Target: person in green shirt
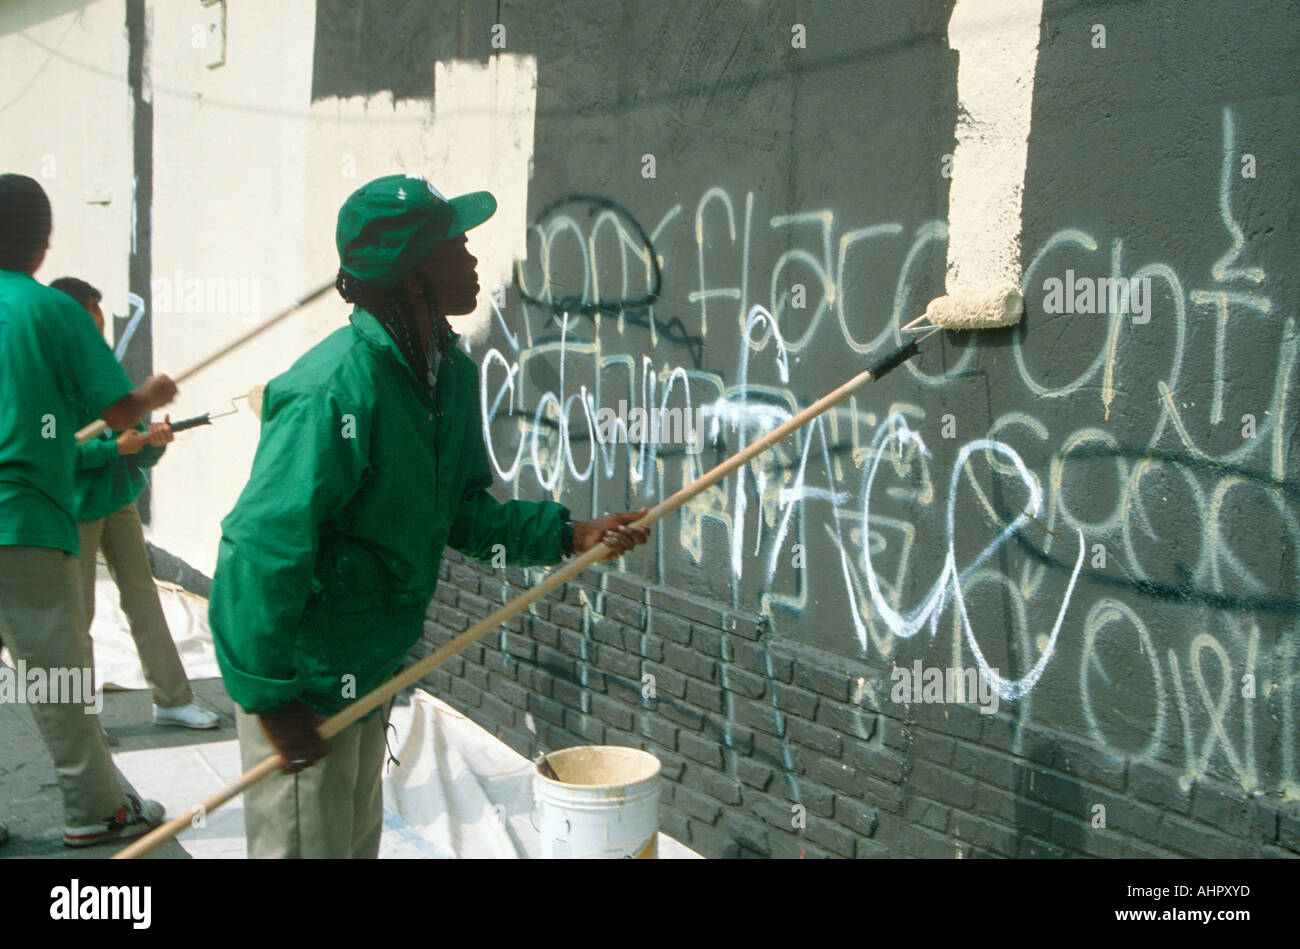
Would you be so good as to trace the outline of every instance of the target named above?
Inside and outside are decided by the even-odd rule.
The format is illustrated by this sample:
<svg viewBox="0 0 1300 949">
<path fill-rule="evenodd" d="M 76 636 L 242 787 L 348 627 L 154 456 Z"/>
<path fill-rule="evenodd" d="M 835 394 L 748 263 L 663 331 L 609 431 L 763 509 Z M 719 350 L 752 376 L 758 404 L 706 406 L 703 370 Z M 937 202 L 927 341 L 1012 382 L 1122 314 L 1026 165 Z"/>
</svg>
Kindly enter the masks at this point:
<svg viewBox="0 0 1300 949">
<path fill-rule="evenodd" d="M 81 550 L 79 555 L 84 613 L 88 629 L 93 626 L 97 555 L 102 551 L 128 623 L 153 699 L 153 723 L 209 730 L 220 726 L 219 716 L 197 703 L 168 626 L 149 563 L 142 524 L 135 501 L 148 483 L 144 471 L 155 466 L 173 437 L 167 415 L 163 423 L 139 424 L 120 433 L 108 431 L 80 446 L 77 462 L 76 483 Z M 82 279 L 66 277 L 51 281 L 50 286 L 69 295 L 90 314 L 102 335 L 105 326 L 100 291 Z"/>
<path fill-rule="evenodd" d="M 129 428 L 148 412 L 170 403 L 177 390 L 166 376 L 152 376 L 134 390 L 87 314 L 64 294 L 38 283 L 33 276 L 45 257 L 52 228 L 51 206 L 40 184 L 27 176 L 4 174 L 0 176 L 0 635 L 29 681 L 62 682 L 58 696 L 53 688 L 29 705 L 56 769 L 65 811 L 64 844 L 82 846 L 139 836 L 163 820 L 163 807 L 124 791 L 118 779 L 97 716 L 88 708 L 94 688 L 92 648 L 83 619 L 77 555 L 80 545 L 74 477 L 77 454 L 76 431 L 100 417 L 117 430 Z"/>
<path fill-rule="evenodd" d="M 340 209 L 335 241 L 340 255 L 338 290 L 354 306 L 349 325 L 334 332 L 265 387 L 261 435 L 247 485 L 223 525 L 210 602 L 211 628 L 225 686 L 234 700 L 244 768 L 278 752 L 285 768 L 247 791 L 244 810 L 249 857 L 376 857 L 383 818 L 380 773 L 384 752 L 384 716 L 375 712 L 325 742 L 316 724 L 395 675 L 419 638 L 445 545 L 479 561 L 517 566 L 546 565 L 604 542 L 612 559 L 646 541 L 649 530 L 628 526 L 645 512 L 615 514 L 575 524 L 567 508 L 556 502 L 497 501 L 487 490 L 493 482 L 483 437 L 477 367 L 461 349 L 446 317 L 473 312 L 480 287 L 464 234 L 495 212 L 495 198 L 483 191 L 446 201 L 422 175 L 390 175 L 365 184 Z"/>
</svg>

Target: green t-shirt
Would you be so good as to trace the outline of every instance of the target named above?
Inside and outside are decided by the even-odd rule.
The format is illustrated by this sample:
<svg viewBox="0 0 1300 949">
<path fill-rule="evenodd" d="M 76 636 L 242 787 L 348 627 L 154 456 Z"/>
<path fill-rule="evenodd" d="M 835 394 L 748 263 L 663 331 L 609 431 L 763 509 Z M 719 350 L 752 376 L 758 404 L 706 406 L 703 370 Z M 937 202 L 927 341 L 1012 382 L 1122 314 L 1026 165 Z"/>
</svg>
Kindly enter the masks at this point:
<svg viewBox="0 0 1300 949">
<path fill-rule="evenodd" d="M 134 454 L 123 456 L 118 454 L 117 437 L 120 433 L 108 431 L 80 446 L 77 461 L 76 483 L 78 521 L 90 521 L 108 517 L 136 500 L 148 482 L 143 470 L 152 467 L 163 455 L 165 448 L 146 444 Z M 134 429 L 147 435 L 149 427 L 139 422 Z"/>
<path fill-rule="evenodd" d="M 133 389 L 89 314 L 64 293 L 45 287 L 28 274 L 0 269 L 0 544 L 49 547 L 79 554 L 76 493 L 74 484 L 77 456 L 76 432 Z"/>
</svg>

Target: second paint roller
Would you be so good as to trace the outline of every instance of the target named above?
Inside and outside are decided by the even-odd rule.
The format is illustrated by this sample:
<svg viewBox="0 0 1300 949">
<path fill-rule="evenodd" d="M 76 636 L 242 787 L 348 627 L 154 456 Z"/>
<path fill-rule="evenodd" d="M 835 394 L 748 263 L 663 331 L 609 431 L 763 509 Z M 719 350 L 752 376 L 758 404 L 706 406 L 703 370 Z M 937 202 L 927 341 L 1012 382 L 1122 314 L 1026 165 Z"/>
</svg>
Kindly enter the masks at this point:
<svg viewBox="0 0 1300 949">
<path fill-rule="evenodd" d="M 177 386 L 191 377 L 257 337 L 290 315 L 334 288 L 335 282 L 329 282 L 318 287 L 271 316 L 248 332 L 240 336 L 196 362 L 172 379 Z M 97 436 L 108 429 L 107 423 L 101 418 L 76 433 L 77 444 L 81 444 Z"/>
</svg>

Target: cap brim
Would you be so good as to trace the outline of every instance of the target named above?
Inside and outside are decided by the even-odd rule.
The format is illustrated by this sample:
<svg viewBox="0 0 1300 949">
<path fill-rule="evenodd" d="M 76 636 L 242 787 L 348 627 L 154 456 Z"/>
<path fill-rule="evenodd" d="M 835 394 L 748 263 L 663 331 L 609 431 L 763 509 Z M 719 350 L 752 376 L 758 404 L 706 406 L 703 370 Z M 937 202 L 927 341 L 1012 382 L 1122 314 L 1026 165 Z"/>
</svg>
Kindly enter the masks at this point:
<svg viewBox="0 0 1300 949">
<path fill-rule="evenodd" d="M 497 202 L 494 196 L 486 191 L 477 191 L 451 199 L 449 203 L 453 211 L 452 221 L 446 236 L 451 237 L 457 236 L 487 221 L 497 210 Z"/>
<path fill-rule="evenodd" d="M 385 285 L 394 283 L 417 266 L 422 259 L 439 243 L 461 235 L 489 219 L 497 210 L 497 201 L 490 192 L 478 191 L 447 200 L 439 207 L 451 209 L 450 217 L 428 218 L 420 229 L 411 235 L 397 255 L 379 265 L 372 264 L 358 272 L 355 265 L 342 264 L 342 269 L 359 279 Z M 341 259 L 346 253 L 341 250 Z"/>
</svg>

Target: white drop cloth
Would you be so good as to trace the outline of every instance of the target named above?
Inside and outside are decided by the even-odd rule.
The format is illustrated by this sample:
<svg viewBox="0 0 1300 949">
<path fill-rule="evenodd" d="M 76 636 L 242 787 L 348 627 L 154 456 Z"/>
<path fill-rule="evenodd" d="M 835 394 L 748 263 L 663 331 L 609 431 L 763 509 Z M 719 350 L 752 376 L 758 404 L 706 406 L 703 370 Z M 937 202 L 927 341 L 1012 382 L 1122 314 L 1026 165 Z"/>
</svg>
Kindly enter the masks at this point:
<svg viewBox="0 0 1300 949">
<path fill-rule="evenodd" d="M 416 689 L 408 706 L 393 709 L 390 745 L 401 766 L 387 766 L 383 777 L 384 825 L 380 858 L 536 858 L 541 850 L 533 811 L 532 764 L 472 721 L 428 693 Z M 162 802 L 171 816 L 187 812 L 194 804 L 238 778 L 241 773 L 237 740 L 184 747 L 136 751 L 114 755 L 120 769 L 140 793 Z M 244 858 L 242 798 L 237 798 L 206 818 L 206 826 L 189 829 L 179 837 L 180 844 L 195 858 Z M 662 860 L 698 857 L 692 850 L 661 833 L 657 852 Z"/>
</svg>

